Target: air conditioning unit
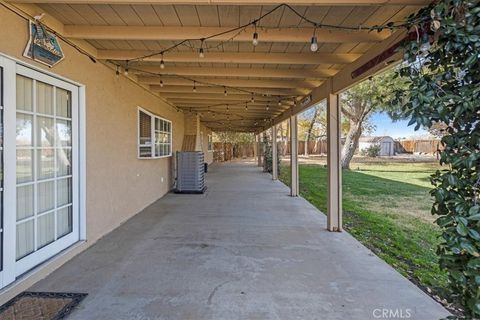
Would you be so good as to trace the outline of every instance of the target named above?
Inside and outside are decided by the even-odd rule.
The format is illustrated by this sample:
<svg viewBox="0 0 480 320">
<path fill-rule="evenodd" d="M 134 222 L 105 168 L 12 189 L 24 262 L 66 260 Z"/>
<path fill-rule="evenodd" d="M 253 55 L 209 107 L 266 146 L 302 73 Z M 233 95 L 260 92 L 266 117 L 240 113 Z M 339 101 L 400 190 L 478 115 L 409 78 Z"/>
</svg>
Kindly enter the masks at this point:
<svg viewBox="0 0 480 320">
<path fill-rule="evenodd" d="M 195 151 L 180 152 L 176 152 L 177 172 L 177 180 L 175 192 L 178 193 L 203 193 L 206 189 L 205 180 L 204 156 L 203 152 Z"/>
</svg>

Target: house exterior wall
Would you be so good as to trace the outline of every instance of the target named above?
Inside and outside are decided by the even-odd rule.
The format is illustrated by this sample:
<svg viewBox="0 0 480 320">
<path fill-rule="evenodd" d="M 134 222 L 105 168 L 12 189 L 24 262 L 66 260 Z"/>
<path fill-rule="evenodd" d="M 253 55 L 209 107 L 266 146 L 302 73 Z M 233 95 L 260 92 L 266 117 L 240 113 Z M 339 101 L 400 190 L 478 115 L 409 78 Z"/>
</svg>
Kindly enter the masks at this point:
<svg viewBox="0 0 480 320">
<path fill-rule="evenodd" d="M 19 59 L 29 64 L 85 85 L 86 99 L 86 222 L 87 242 L 81 245 L 80 249 L 75 249 L 77 253 L 84 249 L 159 198 L 170 190 L 172 178 L 172 158 L 152 159 L 137 159 L 137 107 L 139 106 L 172 122 L 173 132 L 173 152 L 181 149 L 185 128 L 184 114 L 173 109 L 162 100 L 123 76 L 117 78 L 114 71 L 99 62 L 95 63 L 65 43 L 60 42 L 66 58 L 51 69 L 22 56 L 28 40 L 28 22 L 0 6 L 0 53 Z M 51 271 L 57 266 L 71 258 L 71 255 L 62 254 L 64 260 L 50 261 Z M 35 276 L 29 276 L 28 280 L 30 284 L 49 273 L 44 269 Z M 6 294 L 0 294 L 0 303 L 15 294 L 15 288 L 10 288 Z"/>
</svg>

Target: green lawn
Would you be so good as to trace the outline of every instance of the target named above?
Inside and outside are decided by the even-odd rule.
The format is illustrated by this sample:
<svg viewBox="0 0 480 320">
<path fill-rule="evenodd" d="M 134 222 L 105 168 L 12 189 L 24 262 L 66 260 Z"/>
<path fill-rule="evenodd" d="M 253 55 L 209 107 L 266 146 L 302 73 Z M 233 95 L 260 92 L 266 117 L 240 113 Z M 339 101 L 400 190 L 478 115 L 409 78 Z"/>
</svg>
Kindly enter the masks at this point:
<svg viewBox="0 0 480 320">
<path fill-rule="evenodd" d="M 396 163 L 392 164 L 352 164 L 352 170 L 343 170 L 343 193 L 344 227 L 356 238 L 406 277 L 424 289 L 428 288 L 443 298 L 442 288 L 446 288 L 447 282 L 446 273 L 440 270 L 437 263 L 436 248 L 438 242 L 439 228 L 433 223 L 434 219 L 430 213 L 432 201 L 428 192 L 430 188 L 429 176 L 438 168 L 438 164 L 426 163 Z M 322 211 L 326 213 L 327 170 L 323 165 L 300 165 L 300 192 L 302 196 Z M 289 167 L 282 165 L 280 178 L 284 183 L 289 184 Z"/>
</svg>

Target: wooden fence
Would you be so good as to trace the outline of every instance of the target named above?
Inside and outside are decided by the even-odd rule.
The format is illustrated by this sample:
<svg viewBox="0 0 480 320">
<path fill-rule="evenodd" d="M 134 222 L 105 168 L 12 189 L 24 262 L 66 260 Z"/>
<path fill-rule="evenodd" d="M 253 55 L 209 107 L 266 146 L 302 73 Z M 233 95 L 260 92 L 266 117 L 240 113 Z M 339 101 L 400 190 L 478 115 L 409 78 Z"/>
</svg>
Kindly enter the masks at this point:
<svg viewBox="0 0 480 320">
<path fill-rule="evenodd" d="M 216 142 L 213 143 L 214 153 L 214 161 L 219 161 L 219 162 L 232 160 L 234 158 L 245 158 L 254 157 L 254 147 L 255 149 L 254 143 L 234 143 L 236 144 L 230 143 Z"/>
<path fill-rule="evenodd" d="M 408 153 L 416 153 L 433 154 L 442 149 L 442 147 L 439 140 L 432 139 L 430 140 L 404 140 L 396 141 L 396 152 L 401 153 L 403 152 Z"/>
<path fill-rule="evenodd" d="M 234 158 L 243 158 L 254 157 L 254 143 L 235 143 L 237 144 L 216 142 L 214 144 L 214 161 L 228 161 Z M 395 141 L 395 153 L 412 153 L 433 154 L 442 149 L 440 142 L 441 141 L 433 139 L 429 140 L 423 139 L 425 140 L 403 140 Z M 327 153 L 327 140 L 319 140 L 315 141 L 307 141 L 308 155 L 321 155 Z M 290 155 L 290 141 L 278 141 L 278 148 L 280 155 Z M 305 141 L 299 141 L 298 154 L 303 156 L 305 153 Z"/>
</svg>

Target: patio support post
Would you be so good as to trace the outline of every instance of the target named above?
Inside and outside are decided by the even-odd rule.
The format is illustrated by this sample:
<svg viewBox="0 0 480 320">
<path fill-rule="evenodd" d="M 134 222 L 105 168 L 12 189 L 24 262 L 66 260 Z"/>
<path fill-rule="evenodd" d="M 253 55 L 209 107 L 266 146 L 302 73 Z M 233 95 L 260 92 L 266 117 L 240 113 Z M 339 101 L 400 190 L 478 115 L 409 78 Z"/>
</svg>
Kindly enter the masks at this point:
<svg viewBox="0 0 480 320">
<path fill-rule="evenodd" d="M 297 197 L 299 192 L 299 179 L 298 156 L 298 126 L 297 115 L 290 116 L 290 143 L 291 149 L 290 153 L 291 175 L 291 197 Z"/>
<path fill-rule="evenodd" d="M 257 159 L 257 166 L 261 167 L 262 165 L 262 157 L 261 140 L 261 136 L 259 133 L 256 137 L 256 141 Z"/>
<path fill-rule="evenodd" d="M 277 181 L 278 177 L 278 161 L 277 156 L 278 158 L 277 145 L 277 125 L 273 125 L 272 128 L 272 179 Z"/>
<path fill-rule="evenodd" d="M 330 93 L 327 98 L 327 156 L 328 178 L 328 184 L 327 197 L 328 201 L 327 206 L 327 229 L 330 231 L 342 231 L 342 179 L 340 162 L 341 154 L 341 142 L 340 138 L 341 126 L 341 114 L 338 95 Z"/>
</svg>

